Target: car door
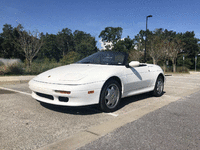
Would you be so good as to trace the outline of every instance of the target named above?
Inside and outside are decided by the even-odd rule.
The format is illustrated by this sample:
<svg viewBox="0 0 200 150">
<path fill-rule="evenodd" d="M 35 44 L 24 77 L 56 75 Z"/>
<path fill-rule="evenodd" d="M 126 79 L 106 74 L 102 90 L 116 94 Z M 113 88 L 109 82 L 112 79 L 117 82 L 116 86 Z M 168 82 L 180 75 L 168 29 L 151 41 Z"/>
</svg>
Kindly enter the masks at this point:
<svg viewBox="0 0 200 150">
<path fill-rule="evenodd" d="M 145 66 L 131 67 L 125 69 L 125 72 L 126 82 L 124 86 L 124 90 L 125 92 L 129 92 L 138 90 L 143 89 L 149 87 L 150 84 L 152 79 L 152 75 L 148 66 L 146 64 Z"/>
</svg>

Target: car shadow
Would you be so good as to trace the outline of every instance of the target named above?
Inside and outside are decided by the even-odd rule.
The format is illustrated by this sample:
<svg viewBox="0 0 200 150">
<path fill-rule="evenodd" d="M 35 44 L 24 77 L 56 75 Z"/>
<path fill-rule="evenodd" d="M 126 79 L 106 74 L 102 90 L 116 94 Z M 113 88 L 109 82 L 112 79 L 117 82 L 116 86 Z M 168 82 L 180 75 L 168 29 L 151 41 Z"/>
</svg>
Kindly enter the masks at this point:
<svg viewBox="0 0 200 150">
<path fill-rule="evenodd" d="M 54 105 L 46 103 L 40 102 L 41 106 L 45 107 L 47 109 L 58 112 L 63 113 L 71 114 L 76 115 L 89 115 L 102 113 L 102 111 L 98 110 L 98 106 L 94 105 L 86 106 L 76 106 L 78 107 L 72 106 L 64 106 Z"/>
<path fill-rule="evenodd" d="M 98 105 L 81 106 L 76 106 L 78 107 L 72 106 L 64 106 L 54 105 L 46 103 L 40 102 L 41 106 L 45 107 L 47 109 L 58 112 L 63 113 L 65 113 L 75 115 L 88 115 L 104 113 L 102 111 L 98 109 Z M 118 108 L 116 111 L 121 109 L 127 105 L 130 105 L 128 104 L 136 102 L 142 100 L 143 100 L 147 98 L 154 97 L 151 93 L 145 93 L 141 94 L 128 97 L 122 99 Z M 163 96 L 165 93 L 166 92 L 163 92 Z"/>
<path fill-rule="evenodd" d="M 120 101 L 120 106 L 119 104 L 118 110 L 119 110 L 126 106 L 127 105 L 129 105 L 131 103 L 138 102 L 136 101 L 145 100 L 143 99 L 154 97 L 152 93 L 150 92 L 146 93 L 141 94 L 128 97 L 124 98 Z M 163 95 L 167 92 L 163 91 Z"/>
</svg>

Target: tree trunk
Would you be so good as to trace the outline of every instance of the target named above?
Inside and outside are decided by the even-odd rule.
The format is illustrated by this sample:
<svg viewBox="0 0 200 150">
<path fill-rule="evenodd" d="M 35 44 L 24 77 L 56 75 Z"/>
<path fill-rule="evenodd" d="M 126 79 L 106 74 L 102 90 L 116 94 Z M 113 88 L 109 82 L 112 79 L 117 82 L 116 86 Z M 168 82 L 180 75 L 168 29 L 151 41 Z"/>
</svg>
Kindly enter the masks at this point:
<svg viewBox="0 0 200 150">
<path fill-rule="evenodd" d="M 173 71 L 175 74 L 176 70 L 176 58 L 174 58 L 172 59 L 173 67 Z"/>
<path fill-rule="evenodd" d="M 153 58 L 153 64 L 156 65 L 157 63 L 157 62 L 155 58 Z"/>
<path fill-rule="evenodd" d="M 163 67 L 163 71 L 166 72 L 166 65 L 164 63 Z"/>
<path fill-rule="evenodd" d="M 176 64 L 173 64 L 173 71 L 175 74 L 176 70 Z"/>
</svg>

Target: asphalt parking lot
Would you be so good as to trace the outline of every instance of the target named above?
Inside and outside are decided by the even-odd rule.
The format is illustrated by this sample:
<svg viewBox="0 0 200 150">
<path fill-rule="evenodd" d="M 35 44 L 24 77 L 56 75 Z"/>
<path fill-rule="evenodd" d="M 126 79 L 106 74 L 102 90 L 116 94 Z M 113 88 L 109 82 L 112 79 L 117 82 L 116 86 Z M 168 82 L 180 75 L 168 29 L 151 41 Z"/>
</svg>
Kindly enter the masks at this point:
<svg viewBox="0 0 200 150">
<path fill-rule="evenodd" d="M 96 106 L 78 107 L 66 107 L 56 106 L 40 103 L 33 99 L 27 83 L 5 84 L 0 85 L 0 149 L 67 149 L 75 149 L 84 145 L 120 127 L 141 117 L 162 107 L 183 97 L 185 97 L 200 90 L 200 73 L 193 73 L 189 74 L 167 76 L 167 81 L 165 85 L 165 92 L 163 96 L 158 98 L 157 97 L 153 97 L 149 94 L 138 95 L 123 99 L 120 106 L 120 109 L 113 113 L 103 113 L 96 108 Z"/>
</svg>

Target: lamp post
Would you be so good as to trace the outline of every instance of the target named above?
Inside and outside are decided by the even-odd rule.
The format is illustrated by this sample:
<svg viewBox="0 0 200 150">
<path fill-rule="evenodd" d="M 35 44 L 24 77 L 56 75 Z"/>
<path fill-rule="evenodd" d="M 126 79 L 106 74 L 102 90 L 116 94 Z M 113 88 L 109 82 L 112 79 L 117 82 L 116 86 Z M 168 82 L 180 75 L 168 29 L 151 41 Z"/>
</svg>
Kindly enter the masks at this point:
<svg viewBox="0 0 200 150">
<path fill-rule="evenodd" d="M 145 64 L 146 62 L 146 47 L 147 35 L 147 22 L 149 17 L 152 17 L 152 15 L 148 15 L 147 17 L 146 15 L 146 35 L 145 42 L 145 46 L 144 59 Z"/>
</svg>

